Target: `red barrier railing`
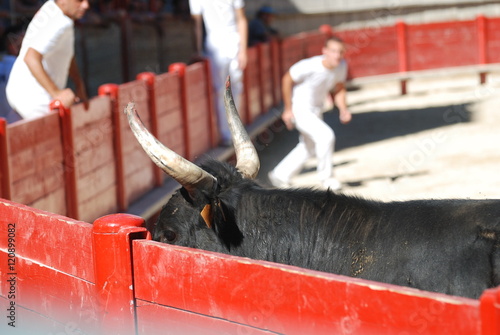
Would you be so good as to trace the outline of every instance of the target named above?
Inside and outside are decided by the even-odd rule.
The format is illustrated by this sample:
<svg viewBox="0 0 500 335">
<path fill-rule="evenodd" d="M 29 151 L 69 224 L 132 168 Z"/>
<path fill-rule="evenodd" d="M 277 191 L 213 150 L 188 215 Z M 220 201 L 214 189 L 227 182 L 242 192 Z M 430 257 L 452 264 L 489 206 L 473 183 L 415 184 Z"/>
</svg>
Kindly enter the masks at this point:
<svg viewBox="0 0 500 335">
<path fill-rule="evenodd" d="M 313 333 L 374 334 L 464 334 L 492 335 L 500 332 L 500 288 L 486 289 L 479 299 L 463 298 L 303 269 L 295 267 L 165 244 L 151 241 L 142 218 L 126 214 L 109 215 L 96 220 L 93 225 L 0 199 L 0 235 L 7 237 L 0 239 L 0 306 L 12 319 L 20 333 L 79 332 L 95 334 L 153 334 L 162 332 L 215 334 L 223 332 L 236 333 L 246 332 L 259 334 L 278 333 L 295 334 Z M 5 319 L 0 328 L 8 330 Z"/>
</svg>

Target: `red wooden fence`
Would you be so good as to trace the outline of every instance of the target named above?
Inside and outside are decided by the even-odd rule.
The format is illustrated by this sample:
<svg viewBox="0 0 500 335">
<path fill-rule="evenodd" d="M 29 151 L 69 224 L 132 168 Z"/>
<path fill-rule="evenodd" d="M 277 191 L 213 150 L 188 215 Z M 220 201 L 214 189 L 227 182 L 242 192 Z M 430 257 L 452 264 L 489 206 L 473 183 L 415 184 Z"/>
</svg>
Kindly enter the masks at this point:
<svg viewBox="0 0 500 335">
<path fill-rule="evenodd" d="M 37 333 L 82 332 L 94 334 L 218 334 L 222 333 L 351 334 L 473 334 L 492 335 L 500 332 L 500 288 L 486 290 L 479 300 L 457 297 L 351 278 L 288 266 L 153 242 L 143 225 L 144 219 L 126 214 L 109 215 L 96 220 L 93 225 L 0 199 L 0 307 L 4 315 L 0 324 L 0 333 L 12 333 L 11 321 L 19 333 Z"/>
</svg>

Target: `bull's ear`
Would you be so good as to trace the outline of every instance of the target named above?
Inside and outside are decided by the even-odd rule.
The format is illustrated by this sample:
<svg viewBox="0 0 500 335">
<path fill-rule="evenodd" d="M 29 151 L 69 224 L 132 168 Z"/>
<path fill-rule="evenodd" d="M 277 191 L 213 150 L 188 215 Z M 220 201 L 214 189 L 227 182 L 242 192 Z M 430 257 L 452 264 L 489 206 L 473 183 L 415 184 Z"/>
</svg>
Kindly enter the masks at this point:
<svg viewBox="0 0 500 335">
<path fill-rule="evenodd" d="M 213 215 L 213 223 L 212 227 L 216 233 L 219 238 L 229 250 L 233 247 L 236 247 L 242 244 L 243 238 L 243 234 L 239 229 L 236 223 L 235 212 L 234 208 L 228 208 L 224 202 L 220 201 L 220 199 L 216 199 L 212 205 Z"/>
</svg>

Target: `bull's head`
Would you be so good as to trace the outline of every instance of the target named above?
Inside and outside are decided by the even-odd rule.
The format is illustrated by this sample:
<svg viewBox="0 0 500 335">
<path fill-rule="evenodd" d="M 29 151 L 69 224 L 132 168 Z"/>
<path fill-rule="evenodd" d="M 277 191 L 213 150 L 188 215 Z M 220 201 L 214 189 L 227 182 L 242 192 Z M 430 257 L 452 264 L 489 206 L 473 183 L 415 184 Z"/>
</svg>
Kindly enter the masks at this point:
<svg viewBox="0 0 500 335">
<path fill-rule="evenodd" d="M 235 184 L 246 184 L 257 175 L 260 165 L 257 153 L 240 119 L 232 95 L 228 78 L 224 97 L 227 118 L 231 132 L 236 156 L 236 169 L 228 164 L 224 164 L 217 162 L 210 162 L 203 168 L 192 163 L 163 145 L 146 129 L 136 112 L 133 103 L 129 103 L 125 110 L 131 129 L 144 150 L 153 161 L 167 174 L 176 180 L 182 187 L 180 191 L 176 192 L 162 210 L 153 235 L 155 240 L 187 246 L 196 246 L 200 244 L 200 240 L 219 239 L 228 248 L 239 245 L 242 241 L 243 236 L 235 222 L 235 209 L 237 202 L 234 192 L 228 193 L 228 189 L 232 189 Z M 241 195 L 241 191 L 235 193 Z"/>
</svg>

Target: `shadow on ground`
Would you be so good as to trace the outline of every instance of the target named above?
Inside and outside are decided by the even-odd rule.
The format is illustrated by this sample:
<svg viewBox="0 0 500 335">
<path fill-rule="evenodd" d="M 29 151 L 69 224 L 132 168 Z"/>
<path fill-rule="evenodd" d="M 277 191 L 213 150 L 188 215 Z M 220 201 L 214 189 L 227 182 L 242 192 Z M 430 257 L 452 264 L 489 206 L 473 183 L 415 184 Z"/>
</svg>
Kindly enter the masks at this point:
<svg viewBox="0 0 500 335">
<path fill-rule="evenodd" d="M 377 111 L 354 114 L 352 122 L 347 125 L 340 124 L 337 109 L 324 114 L 325 121 L 334 129 L 336 137 L 336 151 L 401 136 L 409 135 L 423 131 L 450 126 L 462 122 L 469 122 L 473 119 L 469 104 L 460 104 L 417 109 L 386 111 L 382 112 Z M 287 131 L 281 121 L 277 121 L 265 132 L 258 137 L 255 142 L 261 162 L 261 169 L 257 178 L 262 181 L 267 181 L 267 173 L 298 143 L 298 134 L 297 130 Z"/>
</svg>

